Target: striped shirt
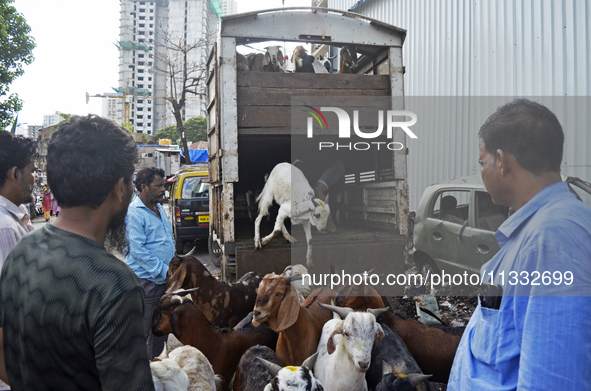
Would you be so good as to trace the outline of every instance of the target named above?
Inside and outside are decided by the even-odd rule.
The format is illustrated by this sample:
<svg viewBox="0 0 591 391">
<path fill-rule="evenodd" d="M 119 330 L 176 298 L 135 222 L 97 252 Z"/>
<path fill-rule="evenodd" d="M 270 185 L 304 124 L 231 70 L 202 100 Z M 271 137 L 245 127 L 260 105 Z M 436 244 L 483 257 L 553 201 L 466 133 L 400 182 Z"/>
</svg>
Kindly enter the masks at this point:
<svg viewBox="0 0 591 391">
<path fill-rule="evenodd" d="M 154 390 L 145 343 L 145 336 L 142 325 L 143 313 L 143 291 L 136 277 L 126 265 L 108 252 L 97 242 L 47 224 L 19 241 L 5 262 L 0 279 L 0 326 L 3 332 L 7 374 L 13 390 L 146 390 Z"/>
<path fill-rule="evenodd" d="M 16 245 L 21 238 L 28 233 L 34 230 L 34 229 L 31 223 L 27 208 L 23 205 L 17 206 L 9 200 L 2 196 L 0 196 L 0 270 L 8 255 Z"/>
</svg>

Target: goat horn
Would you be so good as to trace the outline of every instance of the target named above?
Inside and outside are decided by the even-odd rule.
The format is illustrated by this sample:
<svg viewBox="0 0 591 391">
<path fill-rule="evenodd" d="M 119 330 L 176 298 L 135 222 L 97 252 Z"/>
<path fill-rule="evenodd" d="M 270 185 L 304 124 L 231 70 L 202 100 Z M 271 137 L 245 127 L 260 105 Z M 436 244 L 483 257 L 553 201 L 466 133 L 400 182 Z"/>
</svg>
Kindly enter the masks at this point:
<svg viewBox="0 0 591 391">
<path fill-rule="evenodd" d="M 389 308 L 387 307 L 385 308 L 380 308 L 376 309 L 368 308 L 367 311 L 368 312 L 372 314 L 377 318 L 381 315 L 389 310 Z"/>
<path fill-rule="evenodd" d="M 302 280 L 303 278 L 303 276 L 299 275 L 291 275 L 293 276 L 285 277 L 287 285 L 288 284 L 290 284 L 295 281 Z"/>
<path fill-rule="evenodd" d="M 382 361 L 382 377 L 388 374 L 392 373 L 392 366 L 389 365 L 386 361 Z"/>
<path fill-rule="evenodd" d="M 430 378 L 433 375 L 429 375 L 413 373 L 406 376 L 406 378 L 408 378 L 411 384 L 412 389 L 413 388 Z"/>
<path fill-rule="evenodd" d="M 331 60 L 335 59 L 337 56 L 336 54 L 332 57 L 327 56 L 326 59 Z"/>
<path fill-rule="evenodd" d="M 340 307 L 326 304 L 319 302 L 317 303 L 323 308 L 331 311 L 337 314 L 338 314 L 341 319 L 345 319 L 346 318 L 348 314 L 353 312 L 353 309 L 345 307 Z"/>
<path fill-rule="evenodd" d="M 282 367 L 274 363 L 268 361 L 259 357 L 256 357 L 274 378 L 277 374 L 282 368 Z"/>
<path fill-rule="evenodd" d="M 174 292 L 170 294 L 172 294 L 182 296 L 184 296 L 190 293 L 197 291 L 200 288 L 198 287 L 194 288 L 193 288 L 182 291 Z"/>
<path fill-rule="evenodd" d="M 318 353 L 316 352 L 305 360 L 302 364 L 301 366 L 302 366 L 309 369 L 309 370 L 313 370 L 317 357 Z"/>
<path fill-rule="evenodd" d="M 186 254 L 185 253 L 185 257 L 190 256 L 194 254 L 196 250 L 196 246 L 194 246 L 190 252 Z"/>
</svg>

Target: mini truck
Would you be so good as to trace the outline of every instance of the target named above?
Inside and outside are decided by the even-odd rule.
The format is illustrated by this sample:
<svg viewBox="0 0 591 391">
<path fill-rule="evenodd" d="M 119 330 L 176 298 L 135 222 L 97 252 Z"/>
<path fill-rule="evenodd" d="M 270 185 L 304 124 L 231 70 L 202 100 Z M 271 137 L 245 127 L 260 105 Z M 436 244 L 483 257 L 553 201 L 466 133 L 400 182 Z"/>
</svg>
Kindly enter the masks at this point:
<svg viewBox="0 0 591 391">
<path fill-rule="evenodd" d="M 254 248 L 254 218 L 257 213 L 256 206 L 249 206 L 248 193 L 259 194 L 265 183 L 265 178 L 277 163 L 294 161 L 296 148 L 309 142 L 305 126 L 295 127 L 291 119 L 297 114 L 292 108 L 294 97 L 339 97 L 339 102 L 346 102 L 348 97 L 385 97 L 394 110 L 404 110 L 402 47 L 407 31 L 357 14 L 323 8 L 298 7 L 268 10 L 222 17 L 217 41 L 210 54 L 207 65 L 208 131 L 210 174 L 210 254 L 221 267 L 223 281 L 230 281 L 250 271 L 281 273 L 288 264 L 305 263 L 306 244 L 301 226 L 292 226 L 291 233 L 298 241 L 291 245 L 279 235 L 259 251 Z M 332 194 L 329 203 L 339 217 L 337 233 L 322 234 L 313 229 L 313 273 L 339 272 L 339 261 L 348 258 L 354 266 L 355 272 L 363 272 L 380 266 L 389 273 L 404 273 L 408 250 L 408 221 L 407 148 L 395 151 L 384 147 L 379 150 L 366 151 L 359 159 L 356 150 L 346 151 L 355 163 L 346 165 L 344 182 L 338 207 Z M 351 74 L 290 73 L 274 72 L 236 72 L 236 46 L 267 41 L 279 41 L 328 45 L 333 50 L 348 46 L 354 47 L 362 56 Z M 304 157 L 313 172 L 304 172 L 312 187 L 321 173 L 321 156 Z M 331 126 L 331 133 L 319 134 L 313 141 L 317 151 L 319 142 L 337 143 L 337 126 Z M 406 145 L 406 133 L 396 128 L 392 139 L 399 145 Z M 271 214 L 266 225 L 261 226 L 262 237 L 271 232 L 276 215 Z M 326 119 L 334 124 L 336 116 L 326 112 Z"/>
</svg>

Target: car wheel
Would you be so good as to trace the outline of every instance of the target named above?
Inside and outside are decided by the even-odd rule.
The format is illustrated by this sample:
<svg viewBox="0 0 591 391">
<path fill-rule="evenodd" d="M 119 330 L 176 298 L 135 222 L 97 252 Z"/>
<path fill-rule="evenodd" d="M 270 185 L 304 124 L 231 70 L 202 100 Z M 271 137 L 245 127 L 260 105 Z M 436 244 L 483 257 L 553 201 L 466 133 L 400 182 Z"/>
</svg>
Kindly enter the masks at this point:
<svg viewBox="0 0 591 391">
<path fill-rule="evenodd" d="M 175 250 L 177 254 L 183 254 L 183 253 L 185 242 L 176 240 L 175 243 Z"/>
<path fill-rule="evenodd" d="M 216 267 L 219 267 L 221 262 L 222 253 L 218 243 L 213 240 L 213 236 L 209 234 L 208 241 L 208 249 L 210 257 L 213 263 Z"/>
<path fill-rule="evenodd" d="M 421 274 L 426 285 L 427 282 L 430 281 L 431 275 L 439 273 L 439 270 L 431 258 L 425 255 L 422 255 L 415 258 L 415 262 Z"/>
</svg>

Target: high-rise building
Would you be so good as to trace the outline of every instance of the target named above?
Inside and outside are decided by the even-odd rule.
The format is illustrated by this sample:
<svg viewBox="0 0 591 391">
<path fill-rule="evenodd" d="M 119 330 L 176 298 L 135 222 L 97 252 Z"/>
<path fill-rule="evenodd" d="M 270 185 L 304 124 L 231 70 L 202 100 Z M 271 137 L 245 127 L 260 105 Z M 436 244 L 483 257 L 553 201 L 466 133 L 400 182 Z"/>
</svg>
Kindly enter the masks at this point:
<svg viewBox="0 0 591 391">
<path fill-rule="evenodd" d="M 235 0 L 222 0 L 221 8 L 223 15 L 227 15 L 236 14 L 238 11 L 237 5 L 237 1 Z"/>
<path fill-rule="evenodd" d="M 48 115 L 44 115 L 43 118 L 42 128 L 44 128 L 56 125 L 65 119 L 62 117 L 60 112 L 56 110 L 55 114 Z"/>
<path fill-rule="evenodd" d="M 172 96 L 170 69 L 181 70 L 183 57 L 170 47 L 187 48 L 197 44 L 197 48 L 187 51 L 187 63 L 189 68 L 204 68 L 217 31 L 217 23 L 221 10 L 219 0 L 161 0 L 153 1 L 121 0 L 120 37 L 118 45 L 120 50 L 119 73 L 119 91 L 128 97 L 117 101 L 117 121 L 121 123 L 127 121 L 133 125 L 134 132 L 152 135 L 162 128 L 176 123 L 171 111 L 171 105 L 164 97 Z M 198 69 L 189 75 L 190 81 L 194 79 L 199 80 L 196 90 L 198 95 L 188 94 L 182 115 L 184 120 L 197 116 L 205 116 L 206 111 L 204 90 L 205 82 L 205 72 L 201 73 Z M 175 84 L 179 86 L 179 79 L 175 78 Z"/>
<path fill-rule="evenodd" d="M 120 101 L 122 98 L 120 94 L 110 92 L 112 93 L 106 93 L 102 94 L 103 98 L 102 99 L 102 117 L 107 118 L 113 121 L 118 122 L 118 108 Z"/>
<path fill-rule="evenodd" d="M 28 128 L 28 137 L 33 139 L 36 140 L 37 140 L 38 136 L 39 129 L 40 129 L 43 127 L 39 125 L 29 125 Z"/>
</svg>

